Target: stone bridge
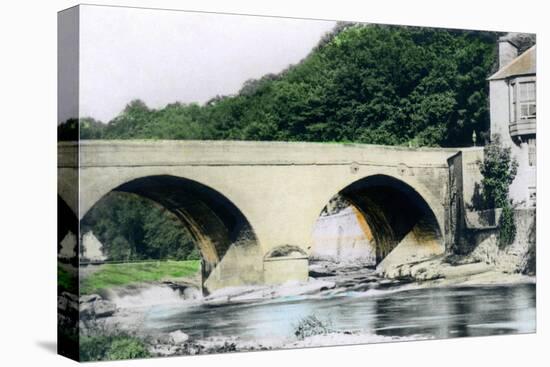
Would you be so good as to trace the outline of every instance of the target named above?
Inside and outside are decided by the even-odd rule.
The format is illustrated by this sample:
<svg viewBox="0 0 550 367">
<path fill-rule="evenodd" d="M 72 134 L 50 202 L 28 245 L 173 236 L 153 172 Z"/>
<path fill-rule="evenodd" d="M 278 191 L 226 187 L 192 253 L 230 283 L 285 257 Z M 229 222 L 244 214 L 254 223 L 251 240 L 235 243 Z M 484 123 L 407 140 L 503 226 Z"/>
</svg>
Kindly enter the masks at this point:
<svg viewBox="0 0 550 367">
<path fill-rule="evenodd" d="M 449 158 L 458 153 L 457 149 L 408 148 L 354 144 L 219 141 L 82 141 L 78 143 L 58 143 L 58 194 L 79 220 L 105 195 L 114 190 L 132 193 L 148 198 L 171 211 L 186 224 L 200 249 L 203 260 L 203 284 L 207 292 L 229 286 L 286 282 L 290 280 L 308 280 L 307 259 L 312 242 L 312 233 L 315 223 L 324 207 L 335 194 L 341 194 L 362 213 L 373 235 L 382 266 L 391 263 L 409 261 L 446 252 L 453 241 L 450 229 Z"/>
</svg>

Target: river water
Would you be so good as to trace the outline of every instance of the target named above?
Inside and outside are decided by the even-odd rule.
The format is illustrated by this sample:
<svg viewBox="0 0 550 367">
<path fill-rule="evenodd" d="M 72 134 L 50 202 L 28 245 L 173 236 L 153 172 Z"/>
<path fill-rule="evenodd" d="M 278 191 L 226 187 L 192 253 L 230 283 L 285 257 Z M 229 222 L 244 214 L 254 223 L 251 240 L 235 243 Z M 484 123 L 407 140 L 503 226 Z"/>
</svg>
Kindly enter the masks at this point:
<svg viewBox="0 0 550 367">
<path fill-rule="evenodd" d="M 144 326 L 148 331 L 167 332 L 181 330 L 196 340 L 214 337 L 228 338 L 237 337 L 241 340 L 259 343 L 268 343 L 274 340 L 289 340 L 293 338 L 295 327 L 302 318 L 312 315 L 325 322 L 335 331 L 359 333 L 373 336 L 373 341 L 381 337 L 404 338 L 440 338 L 525 333 L 534 332 L 536 327 L 536 299 L 535 284 L 518 284 L 502 286 L 479 286 L 434 288 L 371 290 L 364 292 L 349 292 L 338 295 L 306 297 L 287 297 L 282 299 L 244 304 L 230 304 L 214 306 L 203 304 L 182 307 L 173 305 L 153 307 L 148 312 Z"/>
</svg>

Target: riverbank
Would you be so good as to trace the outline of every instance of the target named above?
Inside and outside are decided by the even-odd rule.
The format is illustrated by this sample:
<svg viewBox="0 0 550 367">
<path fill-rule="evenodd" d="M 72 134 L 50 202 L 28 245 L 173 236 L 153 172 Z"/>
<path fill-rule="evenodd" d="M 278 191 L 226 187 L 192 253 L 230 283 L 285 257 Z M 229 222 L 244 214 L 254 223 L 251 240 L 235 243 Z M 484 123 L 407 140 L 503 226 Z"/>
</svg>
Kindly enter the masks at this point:
<svg viewBox="0 0 550 367">
<path fill-rule="evenodd" d="M 108 291 L 113 288 L 162 281 L 176 280 L 195 276 L 199 276 L 200 264 L 200 260 L 195 260 L 175 261 L 168 260 L 164 261 L 156 261 L 114 264 L 90 265 L 80 268 L 81 276 L 80 293 L 86 295 Z M 199 280 L 196 284 L 200 284 Z"/>
<path fill-rule="evenodd" d="M 394 266 L 388 270 L 380 271 L 379 275 L 383 277 L 388 278 L 417 283 L 419 287 L 440 287 L 462 285 L 460 286 L 473 285 L 497 285 L 531 283 L 535 283 L 535 276 L 520 273 L 515 268 L 503 266 L 497 263 L 482 261 L 475 257 L 471 256 L 453 256 L 439 256 L 426 260 Z"/>
<path fill-rule="evenodd" d="M 235 352 L 243 352 L 303 348 L 365 344 L 417 340 L 427 340 L 432 338 L 427 336 L 417 335 L 406 337 L 389 337 L 357 332 L 338 332 L 334 331 L 310 336 L 302 339 L 292 338 L 283 341 L 253 342 L 243 340 L 237 337 L 229 338 L 210 338 L 194 341 L 185 340 L 184 342 L 177 342 L 178 336 L 174 339 L 169 336 L 163 339 L 153 339 L 153 343 L 150 344 L 149 351 L 153 356 L 160 357 Z"/>
<path fill-rule="evenodd" d="M 85 302 L 98 300 L 110 302 L 116 310 L 116 324 L 140 325 L 133 315 L 138 315 L 149 308 L 161 305 L 177 305 L 188 306 L 205 305 L 212 307 L 236 304 L 245 304 L 261 302 L 284 302 L 289 299 L 327 298 L 353 294 L 369 295 L 381 291 L 391 291 L 395 292 L 403 290 L 468 286 L 481 286 L 527 284 L 533 284 L 537 281 L 534 276 L 504 272 L 493 265 L 477 261 L 467 261 L 463 258 L 459 259 L 442 256 L 419 262 L 401 265 L 395 268 L 393 274 L 381 273 L 373 268 L 351 263 L 342 264 L 326 261 L 315 261 L 310 264 L 310 279 L 306 282 L 289 282 L 279 285 L 266 285 L 229 287 L 213 292 L 207 296 L 203 296 L 195 275 L 171 280 L 160 280 L 129 284 L 101 290 L 100 294 L 92 294 L 81 297 Z"/>
<path fill-rule="evenodd" d="M 231 303 L 212 305 L 202 302 L 161 305 L 149 307 L 117 309 L 113 315 L 106 317 L 98 317 L 84 321 L 88 328 L 81 327 L 82 340 L 99 342 L 107 351 L 101 355 L 114 355 L 117 345 L 111 345 L 110 341 L 130 343 L 136 347 L 143 346 L 150 356 L 166 356 L 187 355 L 355 344 L 485 335 L 526 333 L 535 331 L 535 286 L 531 284 L 511 284 L 504 286 L 453 286 L 428 288 L 418 287 L 412 282 L 383 289 L 374 289 L 364 292 L 342 292 L 337 297 L 328 293 L 298 297 L 289 297 L 245 303 Z"/>
<path fill-rule="evenodd" d="M 366 319 L 396 309 L 389 302 L 401 302 L 408 303 L 424 294 L 464 294 L 477 293 L 476 297 L 463 302 L 491 302 L 497 308 L 500 301 L 491 300 L 490 293 L 497 288 L 506 293 L 535 282 L 535 278 L 519 274 L 504 273 L 490 264 L 467 261 L 463 258 L 440 257 L 412 264 L 402 265 L 393 278 L 383 277 L 373 268 L 351 263 L 339 264 L 331 262 L 315 261 L 310 263 L 310 278 L 308 282 L 291 282 L 281 285 L 225 288 L 204 297 L 196 286 L 176 282 L 156 281 L 111 288 L 100 295 L 88 295 L 80 298 L 80 332 L 85 340 L 101 340 L 110 351 L 109 340 L 116 340 L 143 346 L 151 356 L 165 356 L 232 352 L 395 341 L 429 339 L 434 335 L 418 333 L 413 330 L 399 332 L 392 336 L 392 328 L 407 328 L 417 316 L 424 320 L 439 312 L 448 312 L 449 306 L 444 299 L 434 302 L 431 295 L 411 315 L 405 308 L 391 317 L 395 325 L 387 329 L 379 324 L 374 331 L 358 329 L 355 323 L 339 325 L 335 328 L 330 327 L 330 314 L 339 315 L 338 308 L 350 302 L 367 303 L 355 311 L 348 310 L 353 315 L 363 314 Z M 329 317 L 319 319 L 328 326 L 315 328 L 313 333 L 297 333 L 298 325 L 293 324 L 292 318 L 317 304 L 323 305 L 319 312 L 329 312 Z M 265 338 L 275 331 L 268 323 L 276 323 L 276 317 L 283 317 L 280 322 L 291 323 L 278 337 Z M 241 337 L 250 327 L 262 336 L 257 338 Z M 227 325 L 236 324 L 234 332 L 223 331 Z M 430 311 L 417 311 L 430 304 L 436 309 Z M 310 314 L 316 316 L 315 306 Z M 403 321 L 398 319 L 402 315 L 407 315 Z M 266 322 L 265 335 L 261 329 Z M 474 314 L 474 320 L 481 315 Z M 523 299 L 521 293 L 516 298 Z"/>
</svg>

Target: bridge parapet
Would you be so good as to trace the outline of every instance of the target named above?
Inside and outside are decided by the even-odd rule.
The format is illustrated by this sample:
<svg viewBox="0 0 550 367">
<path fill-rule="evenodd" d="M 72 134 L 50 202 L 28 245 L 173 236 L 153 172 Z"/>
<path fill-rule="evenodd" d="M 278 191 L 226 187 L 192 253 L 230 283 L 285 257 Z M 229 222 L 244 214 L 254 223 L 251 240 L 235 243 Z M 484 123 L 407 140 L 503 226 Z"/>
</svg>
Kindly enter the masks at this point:
<svg viewBox="0 0 550 367">
<path fill-rule="evenodd" d="M 378 182 L 392 182 L 392 189 L 413 191 L 427 204 L 447 245 L 448 241 L 449 217 L 449 158 L 457 153 L 458 149 L 414 148 L 354 144 L 297 143 L 287 142 L 201 141 L 123 141 L 109 140 L 59 144 L 58 165 L 60 175 L 76 174 L 80 183 L 78 217 L 82 218 L 93 205 L 110 191 L 132 186 L 139 180 L 149 178 L 159 183 L 176 180 L 191 181 L 210 189 L 240 211 L 249 224 L 259 245 L 248 250 L 230 249 L 212 272 L 216 276 L 211 282 L 214 289 L 226 284 L 236 285 L 241 281 L 239 261 L 257 273 L 263 268 L 261 261 L 268 252 L 279 246 L 296 246 L 308 253 L 311 247 L 313 228 L 323 208 L 333 196 L 355 183 L 373 177 L 387 177 L 392 179 Z M 196 206 L 184 208 L 194 200 L 178 200 L 174 208 L 185 219 L 198 210 Z M 395 202 L 390 206 L 397 212 L 390 215 L 386 227 L 396 225 L 400 214 L 406 213 L 408 209 Z M 163 202 L 174 203 L 173 197 L 162 198 L 162 187 L 155 184 L 154 197 Z M 193 224 L 199 238 L 215 242 L 215 238 L 202 236 L 199 229 L 209 227 L 199 221 Z M 260 282 L 265 280 L 261 274 L 247 280 Z M 249 253 L 252 261 L 242 262 L 242 257 Z M 391 190 L 379 191 L 385 194 L 391 199 Z M 204 209 L 210 205 L 205 195 Z M 171 194 L 182 191 L 174 186 Z M 308 274 L 297 270 L 293 274 Z"/>
<path fill-rule="evenodd" d="M 349 165 L 354 163 L 362 165 L 395 166 L 400 165 L 403 170 L 410 168 L 447 168 L 447 157 L 456 153 L 458 149 L 436 148 L 412 148 L 389 146 L 358 144 L 328 143 L 278 142 L 232 141 L 191 141 L 161 140 L 157 141 L 145 140 L 85 140 L 78 143 L 64 142 L 59 144 L 59 165 L 67 167 L 75 167 L 79 163 L 81 167 L 112 166 L 203 165 Z M 80 161 L 75 161 L 77 149 L 80 153 Z"/>
</svg>

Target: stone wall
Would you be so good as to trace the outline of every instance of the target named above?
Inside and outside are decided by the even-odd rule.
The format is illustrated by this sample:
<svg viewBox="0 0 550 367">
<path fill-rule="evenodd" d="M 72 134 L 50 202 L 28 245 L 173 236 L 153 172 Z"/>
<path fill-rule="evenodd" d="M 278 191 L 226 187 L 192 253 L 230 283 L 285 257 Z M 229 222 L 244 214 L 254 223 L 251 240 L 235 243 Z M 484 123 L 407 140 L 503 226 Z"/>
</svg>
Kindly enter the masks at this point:
<svg viewBox="0 0 550 367">
<path fill-rule="evenodd" d="M 536 241 L 536 214 L 535 209 L 518 208 L 514 212 L 514 220 L 516 227 L 516 236 L 513 243 L 505 247 L 500 247 L 498 241 L 498 228 L 489 229 L 484 231 L 478 231 L 474 234 L 473 238 L 477 246 L 471 253 L 472 259 L 484 262 L 491 265 L 495 265 L 498 270 L 509 273 L 528 273 L 535 274 L 534 264 Z"/>
<path fill-rule="evenodd" d="M 272 249 L 287 245 L 299 247 L 307 253 L 312 245 L 312 232 L 320 213 L 333 196 L 356 183 L 371 189 L 369 199 L 376 198 L 376 188 L 381 188 L 391 201 L 391 195 L 400 193 L 409 200 L 400 206 L 395 203 L 384 213 L 397 220 L 387 222 L 393 232 L 403 232 L 402 221 L 398 220 L 403 212 L 411 217 L 408 209 L 421 202 L 423 211 L 433 212 L 434 226 L 444 236 L 447 227 L 448 175 L 447 159 L 456 153 L 457 149 L 391 147 L 374 145 L 268 142 L 206 141 L 85 141 L 78 143 L 60 143 L 58 153 L 58 172 L 62 175 L 75 174 L 79 179 L 79 185 L 59 186 L 60 199 L 79 193 L 77 205 L 70 206 L 78 217 L 82 218 L 95 203 L 112 190 L 122 190 L 150 196 L 169 210 L 180 213 L 183 221 L 196 222 L 196 236 L 206 247 L 210 242 L 222 245 L 224 255 L 214 262 L 205 286 L 211 290 L 243 284 L 260 284 L 265 282 L 263 257 Z M 238 246 L 233 242 L 220 241 L 208 216 L 197 212 L 206 206 L 215 210 L 215 214 L 231 229 L 233 223 L 241 223 L 224 214 L 227 208 L 237 208 L 257 239 L 257 246 Z M 185 193 L 181 192 L 182 185 L 172 185 L 166 190 L 167 182 L 186 182 Z M 300 280 L 307 268 L 301 261 L 294 261 L 303 268 L 299 275 Z M 74 155 L 78 150 L 80 159 L 75 160 Z M 284 280 L 293 280 L 290 272 Z M 195 192 L 209 194 L 196 196 Z M 219 203 L 211 207 L 210 202 Z"/>
<path fill-rule="evenodd" d="M 534 272 L 536 214 L 534 208 L 526 208 L 520 205 L 514 210 L 514 219 L 516 226 L 516 237 L 512 244 L 504 248 L 499 247 L 498 235 L 499 231 L 498 225 L 501 209 L 480 210 L 481 190 L 481 181 L 482 177 L 478 164 L 483 158 L 483 148 L 470 148 L 462 151 L 449 159 L 451 204 L 450 209 L 451 225 L 450 232 L 453 239 L 452 253 L 471 256 L 475 260 L 494 265 L 499 269 L 506 272 Z M 533 271 L 528 270 L 533 267 Z"/>
<path fill-rule="evenodd" d="M 480 170 L 479 163 L 483 158 L 483 147 L 478 148 L 467 148 L 448 159 L 449 171 L 449 192 L 450 196 L 449 213 L 450 222 L 449 235 L 452 245 L 450 249 L 452 253 L 462 254 L 466 254 L 472 251 L 475 246 L 476 241 L 472 238 L 473 231 L 494 228 L 494 219 L 491 212 L 480 212 L 481 200 L 481 184 L 482 176 Z"/>
<path fill-rule="evenodd" d="M 319 217 L 315 225 L 313 232 L 313 241 L 310 253 L 310 257 L 314 259 L 320 259 L 341 262 L 353 262 L 360 261 L 366 265 L 376 265 L 376 247 L 374 246 L 372 233 L 364 218 L 354 206 L 349 206 L 336 214 Z"/>
</svg>

